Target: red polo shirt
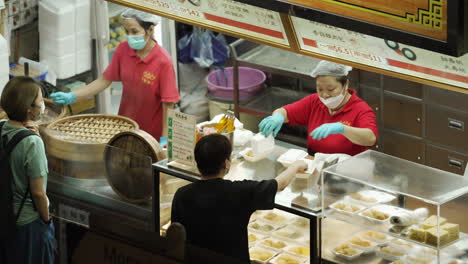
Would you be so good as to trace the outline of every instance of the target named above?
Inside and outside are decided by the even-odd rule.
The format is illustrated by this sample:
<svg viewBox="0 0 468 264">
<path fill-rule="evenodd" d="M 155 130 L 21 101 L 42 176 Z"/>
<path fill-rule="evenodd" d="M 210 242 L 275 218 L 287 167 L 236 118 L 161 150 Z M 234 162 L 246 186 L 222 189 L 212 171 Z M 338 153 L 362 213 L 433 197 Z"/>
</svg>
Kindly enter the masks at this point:
<svg viewBox="0 0 468 264">
<path fill-rule="evenodd" d="M 126 40 L 118 46 L 114 54 L 110 64 L 103 74 L 104 78 L 110 81 L 121 81 L 123 85 L 122 97 L 119 110 L 119 115 L 128 117 L 136 121 L 139 125 L 141 129 L 149 133 L 158 140 L 162 134 L 162 117 L 163 113 L 162 102 L 176 102 L 180 100 L 176 83 L 174 69 L 170 55 L 161 47 L 157 43 L 148 55 L 142 60 L 137 55 L 135 50 L 131 49 Z"/>
<path fill-rule="evenodd" d="M 331 116 L 327 108 L 320 100 L 318 94 L 312 94 L 295 103 L 284 106 L 284 109 L 286 109 L 290 125 L 308 126 L 308 135 L 316 128 L 323 124 L 328 123 L 340 122 L 351 127 L 364 128 L 368 128 L 372 130 L 377 138 L 378 136 L 378 129 L 376 123 L 376 116 L 373 110 L 369 107 L 367 103 L 357 97 L 355 90 L 349 89 L 351 97 L 345 106 L 338 112 Z M 343 153 L 351 155 L 355 155 L 368 149 L 367 147 L 354 144 L 341 134 L 333 134 L 321 140 L 315 140 L 309 136 L 308 139 L 308 152 L 312 155 L 317 152 L 324 153 Z"/>
</svg>

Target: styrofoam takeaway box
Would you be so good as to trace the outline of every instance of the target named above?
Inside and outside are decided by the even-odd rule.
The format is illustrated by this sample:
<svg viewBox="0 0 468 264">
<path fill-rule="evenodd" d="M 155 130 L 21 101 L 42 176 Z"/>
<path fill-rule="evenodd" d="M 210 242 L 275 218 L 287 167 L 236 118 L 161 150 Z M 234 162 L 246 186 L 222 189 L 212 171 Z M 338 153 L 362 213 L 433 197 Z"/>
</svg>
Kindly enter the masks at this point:
<svg viewBox="0 0 468 264">
<path fill-rule="evenodd" d="M 71 0 L 74 2 L 75 6 L 75 28 L 76 32 L 83 32 L 81 31 L 91 32 L 91 1 L 89 0 Z"/>
<path fill-rule="evenodd" d="M 76 47 L 76 38 L 74 34 L 61 38 L 55 37 L 53 32 L 42 28 L 39 29 L 40 43 L 40 49 L 44 50 L 48 52 L 57 56 L 64 56 L 75 53 Z"/>
<path fill-rule="evenodd" d="M 75 4 L 70 0 L 62 0 L 58 1 L 54 0 L 41 0 L 39 3 L 39 27 L 47 30 L 53 33 L 54 38 L 63 38 L 75 33 L 76 31 Z"/>
<path fill-rule="evenodd" d="M 1 34 L 0 36 L 0 76 L 2 76 L 6 74 L 8 77 L 9 69 L 9 52 L 7 42 L 3 36 Z"/>
<path fill-rule="evenodd" d="M 46 50 L 40 49 L 40 60 L 45 61 L 50 68 L 56 73 L 58 79 L 64 79 L 72 77 L 76 74 L 76 54 L 72 53 L 64 56 L 58 56 Z"/>
<path fill-rule="evenodd" d="M 89 49 L 78 50 L 76 53 L 76 74 L 78 74 L 91 70 L 92 61 L 91 54 L 91 48 L 87 48 Z"/>
<path fill-rule="evenodd" d="M 77 32 L 76 35 L 75 45 L 76 51 L 80 51 L 90 49 L 92 44 L 91 36 L 91 32 L 87 31 L 83 31 L 81 32 Z"/>
</svg>

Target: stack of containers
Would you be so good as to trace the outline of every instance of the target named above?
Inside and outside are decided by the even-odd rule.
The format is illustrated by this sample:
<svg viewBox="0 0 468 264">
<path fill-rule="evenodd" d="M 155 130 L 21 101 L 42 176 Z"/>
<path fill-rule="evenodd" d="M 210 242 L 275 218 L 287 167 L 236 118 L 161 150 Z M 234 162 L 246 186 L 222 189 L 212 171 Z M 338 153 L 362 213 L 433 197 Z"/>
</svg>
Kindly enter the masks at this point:
<svg viewBox="0 0 468 264">
<path fill-rule="evenodd" d="M 9 55 L 7 42 L 4 37 L 0 34 L 0 96 L 9 78 Z"/>
<path fill-rule="evenodd" d="M 87 71 L 91 69 L 91 49 L 92 45 L 91 38 L 91 0 L 72 0 L 75 4 L 76 15 L 75 17 L 76 49 L 76 73 L 78 74 Z"/>
<path fill-rule="evenodd" d="M 56 74 L 59 79 L 65 79 L 81 73 L 91 69 L 91 29 L 90 0 L 63 0 L 59 1 L 51 0 L 41 0 L 39 3 L 39 22 L 40 44 L 40 57 L 41 61 L 46 61 L 48 65 Z"/>
</svg>

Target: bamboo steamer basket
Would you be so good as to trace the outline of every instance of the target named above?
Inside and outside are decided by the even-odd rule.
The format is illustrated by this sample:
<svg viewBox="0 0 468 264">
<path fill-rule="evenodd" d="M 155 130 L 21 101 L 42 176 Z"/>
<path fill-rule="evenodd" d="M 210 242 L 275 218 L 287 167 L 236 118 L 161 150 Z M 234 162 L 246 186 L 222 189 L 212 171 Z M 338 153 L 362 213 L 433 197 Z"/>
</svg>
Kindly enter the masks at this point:
<svg viewBox="0 0 468 264">
<path fill-rule="evenodd" d="M 166 158 L 162 148 L 154 137 L 142 130 L 130 130 L 132 131 L 121 132 L 113 137 L 106 146 L 104 155 L 106 170 L 106 176 L 109 183 L 112 188 L 123 200 L 135 203 L 139 203 L 147 201 L 151 199 L 153 190 L 153 173 L 152 164 L 158 161 Z"/>
<path fill-rule="evenodd" d="M 44 140 L 49 162 L 49 170 L 59 175 L 84 179 L 97 179 L 105 177 L 105 168 L 103 156 L 106 144 L 114 135 L 127 130 L 138 129 L 138 124 L 134 121 L 125 117 L 113 115 L 91 114 L 85 114 L 66 117 L 55 121 L 49 124 L 41 133 Z"/>
</svg>

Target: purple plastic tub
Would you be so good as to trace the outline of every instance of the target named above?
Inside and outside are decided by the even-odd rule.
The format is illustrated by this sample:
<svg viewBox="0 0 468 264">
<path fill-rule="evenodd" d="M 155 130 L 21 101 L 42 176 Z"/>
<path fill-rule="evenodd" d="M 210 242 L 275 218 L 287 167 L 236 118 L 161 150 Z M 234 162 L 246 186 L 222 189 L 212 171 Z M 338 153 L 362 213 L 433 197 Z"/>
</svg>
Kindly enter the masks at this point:
<svg viewBox="0 0 468 264">
<path fill-rule="evenodd" d="M 262 91 L 264 87 L 264 83 L 266 79 L 265 73 L 259 70 L 251 68 L 245 67 L 239 67 L 239 96 L 240 100 L 244 100 L 249 99 Z M 225 69 L 226 73 L 225 75 L 222 70 L 217 70 L 213 71 L 207 76 L 206 80 L 208 84 L 208 88 L 210 95 L 220 99 L 233 100 L 233 67 L 229 67 Z M 225 79 L 227 74 L 227 80 Z"/>
</svg>

